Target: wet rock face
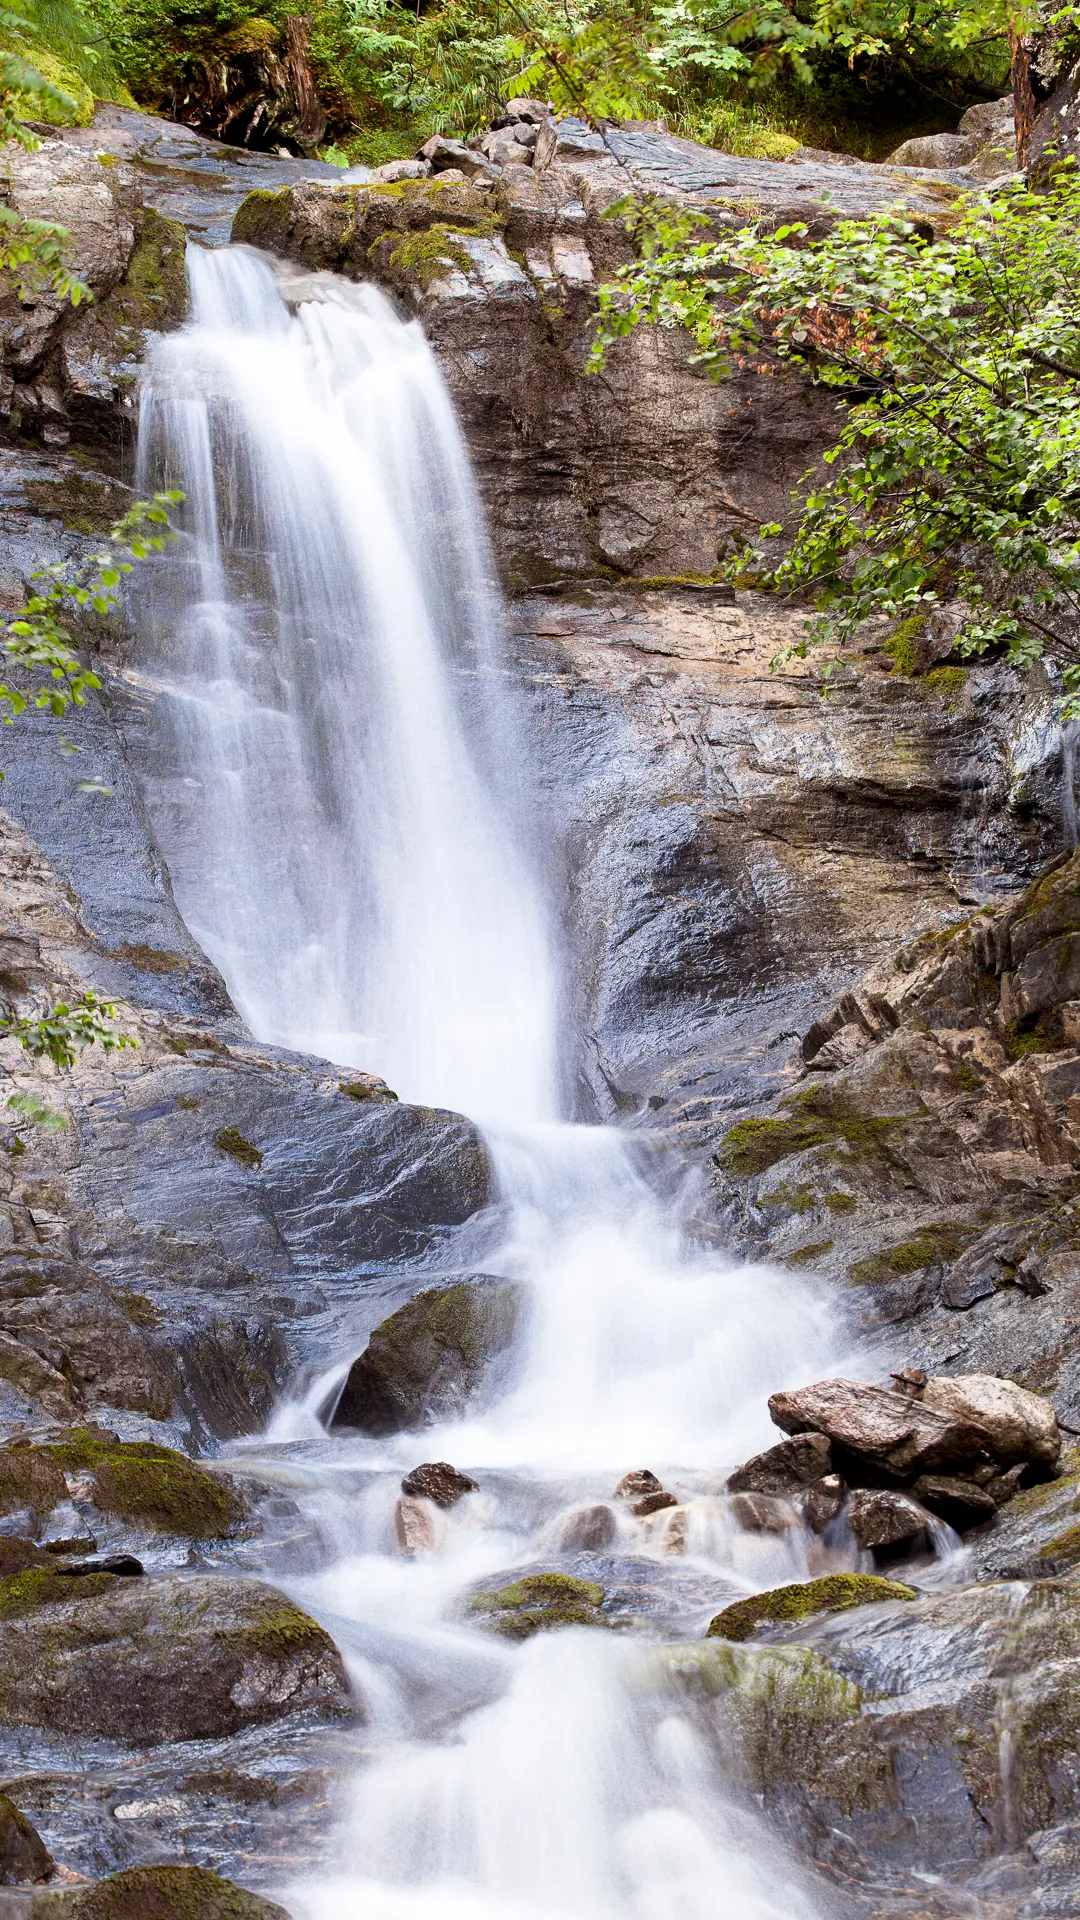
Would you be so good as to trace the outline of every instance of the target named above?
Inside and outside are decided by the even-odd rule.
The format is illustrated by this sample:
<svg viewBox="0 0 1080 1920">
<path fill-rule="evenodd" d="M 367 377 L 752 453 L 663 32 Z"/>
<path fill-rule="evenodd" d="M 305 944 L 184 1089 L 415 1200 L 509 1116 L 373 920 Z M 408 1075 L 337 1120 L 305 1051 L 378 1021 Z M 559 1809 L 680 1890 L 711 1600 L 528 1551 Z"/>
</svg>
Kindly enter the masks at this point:
<svg viewBox="0 0 1080 1920">
<path fill-rule="evenodd" d="M 904 1395 L 856 1382 L 833 1379 L 808 1388 L 773 1395 L 769 1400 L 770 1416 L 782 1429 L 800 1433 L 812 1428 L 849 1453 L 900 1478 L 940 1467 L 984 1464 L 990 1457 L 990 1434 L 966 1405 L 961 1409 L 938 1409 Z"/>
<path fill-rule="evenodd" d="M 800 1640 L 766 1696 L 748 1668 L 743 1685 L 717 1698 L 716 1716 L 740 1737 L 755 1790 L 798 1845 L 820 1861 L 842 1860 L 846 1883 L 873 1888 L 877 1900 L 907 1888 L 909 1872 L 941 1874 L 953 1899 L 999 1899 L 1005 1914 L 1033 1916 L 1068 1910 L 1074 1896 L 1074 1855 L 1060 1843 L 1079 1815 L 1075 1746 L 1078 1594 L 1067 1584 L 1042 1581 L 1027 1589 L 992 1585 L 835 1614 L 811 1625 L 792 1623 Z M 812 1677 L 794 1665 L 812 1654 L 821 1664 Z M 755 1659 L 774 1661 L 777 1654 L 764 1650 Z"/>
<path fill-rule="evenodd" d="M 330 1718 L 353 1710 L 348 1684 L 339 1654 L 323 1629 L 273 1589 L 258 1582 L 215 1576 L 126 1579 L 106 1573 L 84 1575 L 74 1582 L 60 1571 L 37 1570 L 0 1580 L 0 1701 L 6 1722 L 140 1743 L 219 1738 L 303 1709 Z"/>
<path fill-rule="evenodd" d="M 832 1471 L 831 1441 L 821 1432 L 801 1432 L 758 1455 L 735 1470 L 727 1479 L 726 1488 L 729 1493 L 749 1492 L 790 1497 L 799 1493 Z"/>
<path fill-rule="evenodd" d="M 487 1276 L 466 1276 L 448 1286 L 423 1291 L 375 1329 L 363 1354 L 353 1364 L 332 1418 L 334 1428 L 351 1427 L 378 1436 L 416 1428 L 459 1413 L 480 1388 L 494 1363 L 509 1353 L 520 1315 L 522 1288 Z M 427 1484 L 404 1489 L 409 1493 L 429 1493 Z"/>
<path fill-rule="evenodd" d="M 916 1590 L 905 1584 L 865 1574 L 836 1574 L 769 1590 L 732 1604 L 715 1617 L 708 1628 L 708 1635 L 740 1643 L 758 1634 L 793 1626 L 822 1613 L 845 1612 L 851 1608 L 916 1599 Z"/>
<path fill-rule="evenodd" d="M 1052 1470 L 1060 1444 L 1044 1404 L 1036 1415 L 1023 1392 L 1048 1400 L 1067 1427 L 1078 1425 L 1080 1375 L 1069 1335 L 1080 1272 L 1077 1106 L 1080 1054 L 1072 1030 L 1072 930 L 1080 916 L 1080 860 L 1061 856 L 1032 885 L 1004 903 L 909 943 L 876 967 L 802 1035 L 800 1079 L 773 1109 L 750 1114 L 728 1130 L 715 1159 L 728 1220 L 742 1222 L 749 1243 L 777 1258 L 808 1246 L 808 1262 L 842 1282 L 857 1318 L 913 1366 L 947 1381 L 926 1389 L 920 1402 L 927 1412 L 971 1419 L 995 1433 L 995 1454 L 1004 1466 L 1021 1455 Z M 851 1040 L 845 1061 L 833 1064 L 828 1050 L 841 1032 Z M 1007 1384 L 983 1387 L 986 1375 Z"/>
</svg>

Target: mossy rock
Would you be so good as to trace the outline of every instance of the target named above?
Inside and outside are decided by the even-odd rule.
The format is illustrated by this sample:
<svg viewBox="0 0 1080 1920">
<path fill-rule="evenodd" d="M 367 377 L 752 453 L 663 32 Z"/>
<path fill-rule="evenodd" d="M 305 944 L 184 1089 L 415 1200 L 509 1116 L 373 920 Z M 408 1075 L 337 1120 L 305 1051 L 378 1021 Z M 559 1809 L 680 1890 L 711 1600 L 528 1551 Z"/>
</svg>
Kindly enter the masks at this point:
<svg viewBox="0 0 1080 1920">
<path fill-rule="evenodd" d="M 228 1484 L 176 1451 L 148 1442 L 122 1442 L 89 1428 L 72 1429 L 39 1451 L 62 1475 L 89 1472 L 94 1480 L 93 1502 L 102 1513 L 149 1524 L 161 1530 L 195 1540 L 224 1538 L 233 1533 L 246 1514 L 243 1502 Z"/>
<path fill-rule="evenodd" d="M 766 1591 L 732 1604 L 715 1617 L 708 1628 L 707 1636 L 739 1642 L 747 1640 L 760 1628 L 772 1625 L 790 1625 L 817 1613 L 845 1611 L 851 1608 L 883 1601 L 911 1601 L 918 1597 L 915 1589 L 907 1585 L 864 1574 L 834 1574 L 805 1583 L 797 1583 Z"/>
<path fill-rule="evenodd" d="M 468 1276 L 447 1286 L 426 1290 L 395 1312 L 372 1332 L 366 1349 L 353 1364 L 333 1418 L 333 1427 L 350 1426 L 376 1436 L 417 1429 L 434 1418 L 459 1414 L 483 1382 L 488 1367 L 511 1348 L 518 1321 L 523 1291 L 516 1283 L 483 1276 Z"/>
<path fill-rule="evenodd" d="M 161 1741 L 219 1739 L 298 1711 L 337 1717 L 353 1709 L 341 1656 L 323 1628 L 279 1592 L 261 1582 L 222 1575 L 173 1575 L 130 1578 L 100 1574 L 64 1578 L 62 1573 L 35 1570 L 0 1583 L 0 1715 L 6 1723 L 147 1745 Z"/>
<path fill-rule="evenodd" d="M 235 1128 L 222 1128 L 215 1136 L 213 1143 L 216 1148 L 250 1170 L 256 1170 L 261 1166 L 263 1159 L 262 1151 L 245 1137 Z"/>
<path fill-rule="evenodd" d="M 558 1572 L 542 1572 L 527 1575 L 501 1589 L 471 1594 L 467 1602 L 469 1611 L 484 1616 L 485 1624 L 505 1637 L 517 1640 L 529 1638 L 537 1632 L 564 1626 L 609 1626 L 609 1622 L 601 1611 L 605 1592 L 597 1583 L 576 1579 Z"/>
<path fill-rule="evenodd" d="M 0 1449 L 0 1513 L 16 1512 L 26 1508 L 38 1515 L 46 1514 L 68 1496 L 62 1468 L 48 1452 L 22 1445 L 10 1445 Z"/>
<path fill-rule="evenodd" d="M 443 279 L 456 270 L 468 276 L 471 266 L 471 258 L 464 243 L 463 230 L 443 223 L 436 223 L 424 230 L 409 233 L 390 246 L 383 241 L 376 242 L 372 250 L 373 259 L 385 253 L 385 270 L 391 279 L 426 290 L 435 280 Z"/>
<path fill-rule="evenodd" d="M 202 1867 L 162 1865 L 131 1868 L 90 1886 L 40 1894 L 32 1905 L 31 1920 L 290 1920 L 286 1908 L 243 1889 Z"/>
</svg>

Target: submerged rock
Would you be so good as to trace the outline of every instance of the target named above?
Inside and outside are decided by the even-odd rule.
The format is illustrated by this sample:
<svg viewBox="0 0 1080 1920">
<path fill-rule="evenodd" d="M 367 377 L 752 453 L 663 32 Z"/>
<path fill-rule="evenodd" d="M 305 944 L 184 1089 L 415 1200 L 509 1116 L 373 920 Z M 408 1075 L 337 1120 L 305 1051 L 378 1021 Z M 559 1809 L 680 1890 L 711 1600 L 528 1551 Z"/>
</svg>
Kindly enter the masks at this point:
<svg viewBox="0 0 1080 1920">
<path fill-rule="evenodd" d="M 617 1526 L 615 1514 L 607 1504 L 599 1504 L 581 1508 L 565 1516 L 560 1524 L 557 1543 L 560 1551 L 568 1553 L 582 1551 L 601 1552 L 611 1545 L 616 1538 Z"/>
<path fill-rule="evenodd" d="M 488 1369 L 512 1344 L 522 1302 L 522 1289 L 515 1283 L 491 1277 L 470 1275 L 417 1295 L 375 1329 L 365 1350 L 352 1365 L 332 1420 L 333 1428 L 352 1427 L 376 1436 L 414 1429 L 461 1412 L 483 1383 Z"/>
<path fill-rule="evenodd" d="M 220 1576 L 170 1577 L 132 1580 L 105 1573 L 90 1573 L 73 1582 L 59 1570 L 33 1570 L 0 1581 L 0 1713 L 7 1723 L 137 1742 L 218 1738 L 304 1708 L 325 1717 L 349 1713 L 353 1705 L 341 1658 L 326 1632 L 280 1593 L 263 1583 Z"/>
<path fill-rule="evenodd" d="M 707 1631 L 707 1637 L 719 1637 L 734 1641 L 746 1641 L 760 1628 L 795 1624 L 815 1614 L 837 1612 L 885 1601 L 910 1601 L 917 1597 L 915 1588 L 872 1575 L 840 1573 L 803 1583 L 792 1584 L 766 1591 L 734 1603 L 715 1616 Z"/>
<path fill-rule="evenodd" d="M 742 1493 L 733 1496 L 730 1503 L 731 1516 L 739 1527 L 748 1531 L 778 1533 L 798 1528 L 801 1524 L 800 1514 L 791 1502 L 778 1496 L 759 1493 Z"/>
<path fill-rule="evenodd" d="M 5 1795 L 0 1794 L 0 1886 L 46 1881 L 55 1867 L 51 1855 L 31 1822 Z"/>
<path fill-rule="evenodd" d="M 157 1865 L 131 1868 L 91 1885 L 38 1896 L 32 1908 L 30 1920 L 291 1920 L 286 1909 L 264 1897 L 250 1893 L 205 1868 L 194 1866 Z"/>
<path fill-rule="evenodd" d="M 609 1626 L 610 1622 L 601 1610 L 605 1595 L 602 1586 L 557 1572 L 543 1572 L 526 1575 L 501 1589 L 471 1594 L 467 1600 L 468 1611 L 482 1616 L 486 1625 L 505 1637 L 517 1640 L 531 1637 L 534 1633 L 564 1626 Z"/>
</svg>

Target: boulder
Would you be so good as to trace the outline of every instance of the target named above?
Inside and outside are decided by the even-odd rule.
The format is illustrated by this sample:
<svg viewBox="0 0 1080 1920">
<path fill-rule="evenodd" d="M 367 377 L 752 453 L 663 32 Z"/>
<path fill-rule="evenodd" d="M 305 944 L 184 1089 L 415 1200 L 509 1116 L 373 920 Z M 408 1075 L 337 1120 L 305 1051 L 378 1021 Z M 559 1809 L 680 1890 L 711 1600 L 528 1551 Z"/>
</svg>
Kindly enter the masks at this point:
<svg viewBox="0 0 1080 1920">
<path fill-rule="evenodd" d="M 971 1480 L 939 1475 L 923 1475 L 917 1480 L 912 1491 L 926 1508 L 961 1533 L 994 1517 L 998 1503 L 988 1488 L 977 1485 Z"/>
<path fill-rule="evenodd" d="M 353 1427 L 376 1436 L 420 1428 L 434 1420 L 459 1415 L 482 1383 L 489 1366 L 511 1348 L 522 1302 L 522 1289 L 515 1283 L 486 1276 L 469 1275 L 419 1294 L 375 1329 L 364 1352 L 354 1361 L 331 1421 L 334 1428 Z"/>
<path fill-rule="evenodd" d="M 796 1391 L 776 1393 L 768 1400 L 771 1417 L 781 1429 L 792 1434 L 816 1430 L 853 1455 L 899 1478 L 913 1477 L 920 1472 L 985 1462 L 992 1456 L 989 1434 L 972 1411 L 927 1405 L 926 1393 L 920 1401 L 893 1391 L 842 1379 L 831 1379 Z"/>
<path fill-rule="evenodd" d="M 398 159 L 384 164 L 372 170 L 372 181 L 387 184 L 395 184 L 401 181 L 425 178 L 432 173 L 430 161 L 413 159 Z"/>
<path fill-rule="evenodd" d="M 777 1444 L 738 1467 L 728 1478 L 725 1489 L 730 1493 L 755 1493 L 791 1497 L 830 1473 L 832 1464 L 830 1441 L 820 1433 L 801 1433 Z"/>
<path fill-rule="evenodd" d="M 496 118 L 494 124 L 497 128 L 517 122 L 523 122 L 537 127 L 551 117 L 552 109 L 550 103 L 527 96 L 516 96 L 508 100 L 502 114 Z"/>
<path fill-rule="evenodd" d="M 431 137 L 421 148 L 419 157 L 429 163 L 433 173 L 439 174 L 452 169 L 461 174 L 467 179 L 496 177 L 494 171 L 482 154 L 475 151 L 463 142 L 438 134 Z"/>
<path fill-rule="evenodd" d="M 402 1494 L 413 1499 L 428 1499 L 444 1510 L 452 1507 L 465 1495 L 478 1489 L 478 1482 L 446 1462 L 427 1462 L 410 1471 L 401 1482 Z"/>
<path fill-rule="evenodd" d="M 559 1524 L 557 1543 L 560 1551 L 568 1553 L 580 1551 L 602 1552 L 614 1542 L 617 1529 L 616 1517 L 611 1508 L 604 1503 L 581 1508 L 565 1516 Z"/>
<path fill-rule="evenodd" d="M 993 1456 L 1004 1466 L 1027 1462 L 1049 1467 L 1057 1465 L 1061 1451 L 1061 1435 L 1051 1401 L 1009 1380 L 990 1375 L 973 1374 L 953 1377 L 937 1376 L 927 1383 L 921 1405 L 962 1422 L 977 1422 L 987 1434 Z"/>
<path fill-rule="evenodd" d="M 54 1868 L 53 1860 L 39 1834 L 23 1813 L 4 1795 L 0 1793 L 0 1885 L 40 1882 L 48 1879 Z"/>
<path fill-rule="evenodd" d="M 915 1500 L 903 1493 L 889 1489 L 869 1488 L 852 1491 L 847 1504 L 847 1517 L 858 1544 L 865 1550 L 879 1550 L 922 1540 L 926 1533 L 929 1516 L 924 1508 Z"/>
<path fill-rule="evenodd" d="M 493 165 L 500 168 L 509 165 L 530 165 L 532 161 L 532 147 L 535 143 L 535 135 L 528 143 L 517 141 L 514 127 L 507 127 L 501 130 L 491 132 L 485 136 L 482 148 L 484 154 Z"/>
<path fill-rule="evenodd" d="M 852 1608 L 887 1601 L 915 1600 L 916 1589 L 872 1575 L 841 1573 L 803 1583 L 796 1583 L 763 1592 L 732 1604 L 712 1619 L 706 1636 L 744 1642 L 762 1628 L 796 1625 L 814 1614 L 845 1611 Z"/>
<path fill-rule="evenodd" d="M 983 143 L 1014 135 L 1015 117 L 1013 96 L 1009 93 L 996 100 L 979 102 L 967 109 L 960 119 L 957 131 L 960 135 L 973 138 Z"/>
<path fill-rule="evenodd" d="M 483 1617 L 484 1623 L 494 1631 L 510 1639 L 525 1639 L 540 1631 L 546 1631 L 562 1626 L 607 1626 L 611 1623 L 601 1611 L 604 1589 L 594 1582 L 579 1580 L 559 1572 L 541 1572 L 527 1575 L 501 1589 L 471 1594 L 467 1600 L 468 1611 Z"/>
<path fill-rule="evenodd" d="M 195 1866 L 156 1865 L 130 1868 L 93 1884 L 38 1896 L 31 1911 L 31 1920 L 291 1920 L 286 1908 L 243 1889 L 204 1868 Z"/>
<path fill-rule="evenodd" d="M 747 1531 L 778 1533 L 798 1528 L 801 1524 L 801 1518 L 795 1507 L 785 1499 L 764 1494 L 746 1493 L 734 1495 L 730 1503 L 731 1516 L 740 1528 Z"/>
<path fill-rule="evenodd" d="M 326 1717 L 351 1711 L 349 1686 L 340 1655 L 325 1631 L 279 1592 L 261 1582 L 224 1576 L 171 1576 L 133 1580 L 96 1572 L 72 1582 L 59 1571 L 40 1569 L 0 1580 L 0 1713 L 6 1723 L 146 1744 L 167 1740 L 217 1739 L 303 1708 Z"/>
<path fill-rule="evenodd" d="M 975 157 L 981 143 L 976 137 L 964 134 L 946 132 L 911 139 L 901 144 L 889 157 L 889 164 L 929 169 L 948 169 L 962 167 Z"/>
</svg>

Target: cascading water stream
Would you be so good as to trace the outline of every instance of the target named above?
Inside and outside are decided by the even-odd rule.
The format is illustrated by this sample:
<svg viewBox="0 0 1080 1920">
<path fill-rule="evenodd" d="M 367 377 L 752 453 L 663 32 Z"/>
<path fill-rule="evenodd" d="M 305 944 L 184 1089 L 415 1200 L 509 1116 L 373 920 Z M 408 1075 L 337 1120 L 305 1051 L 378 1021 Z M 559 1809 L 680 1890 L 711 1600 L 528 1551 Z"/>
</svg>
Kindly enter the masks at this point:
<svg viewBox="0 0 1080 1920">
<path fill-rule="evenodd" d="M 140 485 L 183 484 L 187 535 L 144 625 L 143 660 L 171 727 L 176 762 L 157 821 L 181 906 L 259 1037 L 385 1074 L 403 1096 L 469 1111 L 487 1127 L 510 1223 L 492 1270 L 528 1282 L 533 1303 L 517 1376 L 501 1400 L 431 1433 L 384 1442 L 326 1435 L 315 1416 L 335 1379 L 278 1415 L 273 1438 L 294 1445 L 331 1564 L 291 1580 L 292 1591 L 333 1626 L 365 1699 L 376 1756 L 358 1779 L 337 1878 L 287 1895 L 311 1920 L 767 1920 L 812 1911 L 722 1793 L 709 1732 L 660 1681 L 644 1682 L 645 1641 L 571 1630 L 510 1650 L 461 1622 L 460 1594 L 550 1551 L 559 1514 L 576 1501 L 609 1499 L 614 1476 L 648 1460 L 686 1499 L 678 1581 L 663 1514 L 644 1525 L 621 1515 L 617 1548 L 673 1583 L 671 1613 L 686 1634 L 700 1633 L 722 1593 L 805 1574 L 806 1536 L 736 1534 L 718 1497 L 732 1462 L 769 1438 L 764 1396 L 834 1358 L 834 1333 L 808 1282 L 725 1262 L 687 1244 L 677 1198 L 665 1201 L 617 1133 L 558 1124 L 557 965 L 530 805 L 523 728 L 500 650 L 498 604 L 474 485 L 446 391 L 417 325 L 402 325 L 379 294 L 324 276 L 294 277 L 244 248 L 191 255 L 193 323 L 155 346 L 143 395 Z M 394 1546 L 391 1515 L 402 1467 L 416 1465 L 418 1445 L 475 1473 L 482 1490 L 441 1519 L 437 1553 L 405 1560 Z"/>
</svg>

